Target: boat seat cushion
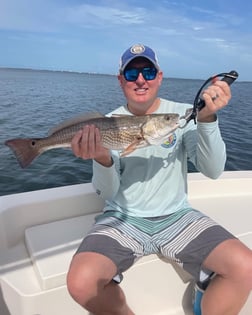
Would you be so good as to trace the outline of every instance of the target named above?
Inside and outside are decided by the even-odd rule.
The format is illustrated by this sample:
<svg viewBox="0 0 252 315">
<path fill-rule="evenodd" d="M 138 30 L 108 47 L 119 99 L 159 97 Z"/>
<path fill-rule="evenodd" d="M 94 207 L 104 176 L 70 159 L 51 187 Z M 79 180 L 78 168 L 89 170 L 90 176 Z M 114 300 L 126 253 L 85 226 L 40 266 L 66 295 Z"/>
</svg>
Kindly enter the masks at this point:
<svg viewBox="0 0 252 315">
<path fill-rule="evenodd" d="M 46 290 L 60 286 L 65 285 L 67 271 L 72 258 L 83 238 L 87 233 L 92 224 L 97 213 L 93 213 L 68 219 L 61 220 L 35 226 L 25 229 L 25 242 L 32 261 L 38 279 L 42 289 Z"/>
</svg>

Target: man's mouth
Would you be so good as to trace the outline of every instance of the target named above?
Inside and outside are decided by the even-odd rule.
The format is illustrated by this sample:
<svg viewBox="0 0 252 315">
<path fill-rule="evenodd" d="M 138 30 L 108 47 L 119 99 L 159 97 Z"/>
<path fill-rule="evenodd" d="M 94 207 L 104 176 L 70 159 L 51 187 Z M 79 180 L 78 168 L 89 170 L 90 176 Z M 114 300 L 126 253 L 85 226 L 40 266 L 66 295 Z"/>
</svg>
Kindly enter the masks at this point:
<svg viewBox="0 0 252 315">
<path fill-rule="evenodd" d="M 144 93 L 149 89 L 147 88 L 137 88 L 136 87 L 135 92 L 140 94 Z"/>
</svg>

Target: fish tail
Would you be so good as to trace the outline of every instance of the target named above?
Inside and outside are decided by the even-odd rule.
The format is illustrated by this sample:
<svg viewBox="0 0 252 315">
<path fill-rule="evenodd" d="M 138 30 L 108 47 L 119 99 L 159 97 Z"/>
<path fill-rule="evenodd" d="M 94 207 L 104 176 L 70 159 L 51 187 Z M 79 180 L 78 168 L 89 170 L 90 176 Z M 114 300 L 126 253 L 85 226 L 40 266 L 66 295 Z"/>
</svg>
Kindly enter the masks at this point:
<svg viewBox="0 0 252 315">
<path fill-rule="evenodd" d="M 15 155 L 17 160 L 22 168 L 29 166 L 32 161 L 41 153 L 39 149 L 35 144 L 37 139 L 10 139 L 5 142 L 5 146 L 6 145 L 11 148 Z"/>
</svg>

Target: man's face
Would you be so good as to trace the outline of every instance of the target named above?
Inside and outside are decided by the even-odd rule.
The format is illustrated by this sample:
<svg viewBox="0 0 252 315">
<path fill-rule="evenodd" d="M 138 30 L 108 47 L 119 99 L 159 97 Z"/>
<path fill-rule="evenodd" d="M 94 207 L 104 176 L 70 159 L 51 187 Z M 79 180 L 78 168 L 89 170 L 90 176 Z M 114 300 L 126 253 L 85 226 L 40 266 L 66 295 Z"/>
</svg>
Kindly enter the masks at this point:
<svg viewBox="0 0 252 315">
<path fill-rule="evenodd" d="M 154 80 L 146 80 L 141 72 L 139 74 L 135 81 L 127 81 L 123 74 L 120 74 L 118 77 L 119 81 L 128 103 L 127 105 L 135 108 L 141 106 L 147 110 L 153 104 L 157 97 L 158 91 L 161 84 L 163 75 L 161 71 L 157 71 L 157 74 Z M 145 58 L 141 58 L 139 57 L 130 62 L 126 69 L 133 69 L 131 68 L 141 69 L 147 67 L 153 68 L 154 66 L 150 61 Z"/>
</svg>

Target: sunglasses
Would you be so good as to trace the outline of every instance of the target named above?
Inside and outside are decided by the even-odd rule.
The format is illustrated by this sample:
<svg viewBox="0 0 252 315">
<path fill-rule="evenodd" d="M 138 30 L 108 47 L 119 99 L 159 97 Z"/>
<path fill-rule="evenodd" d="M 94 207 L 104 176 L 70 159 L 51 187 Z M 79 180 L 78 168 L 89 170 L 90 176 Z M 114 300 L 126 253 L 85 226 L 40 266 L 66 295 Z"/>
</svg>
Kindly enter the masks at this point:
<svg viewBox="0 0 252 315">
<path fill-rule="evenodd" d="M 125 69 L 123 73 L 124 76 L 126 80 L 131 82 L 136 81 L 140 73 L 142 73 L 144 79 L 149 81 L 150 80 L 154 80 L 156 77 L 158 71 L 157 70 L 155 67 L 146 67 L 142 68 L 133 68 Z"/>
</svg>

